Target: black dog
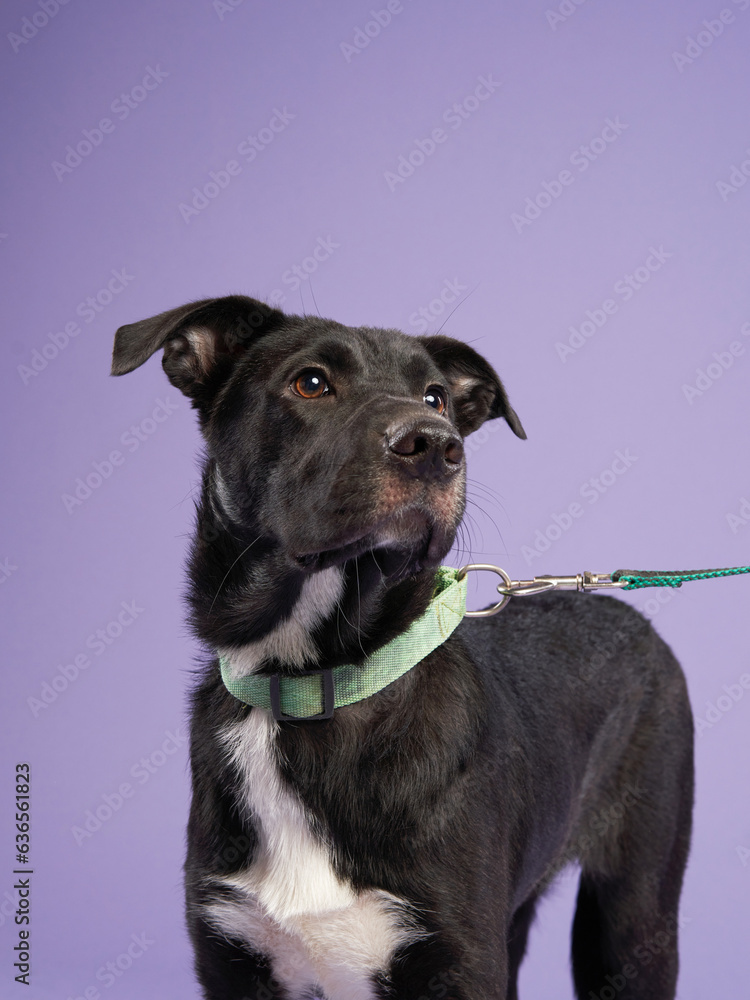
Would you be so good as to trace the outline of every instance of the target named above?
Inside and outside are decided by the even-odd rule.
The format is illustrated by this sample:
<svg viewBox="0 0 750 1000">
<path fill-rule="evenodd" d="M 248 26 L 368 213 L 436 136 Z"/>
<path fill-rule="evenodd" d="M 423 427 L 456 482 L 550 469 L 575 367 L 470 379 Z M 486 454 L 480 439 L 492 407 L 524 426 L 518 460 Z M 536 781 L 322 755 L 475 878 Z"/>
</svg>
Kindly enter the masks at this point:
<svg viewBox="0 0 750 1000">
<path fill-rule="evenodd" d="M 574 981 L 580 999 L 663 1000 L 674 997 L 677 969 L 677 908 L 689 842 L 693 791 L 692 721 L 682 672 L 668 647 L 629 605 L 607 597 L 557 593 L 515 600 L 495 618 L 464 621 L 442 644 L 384 689 L 332 712 L 326 673 L 341 664 L 361 665 L 429 608 L 440 561 L 447 555 L 464 510 L 465 472 L 462 439 L 489 418 L 503 417 L 521 439 L 526 435 L 493 368 L 471 348 L 446 336 L 410 337 L 394 330 L 346 327 L 324 319 L 290 316 L 250 298 L 233 296 L 193 303 L 117 331 L 112 372 L 129 373 L 162 348 L 165 374 L 194 403 L 206 443 L 206 463 L 188 574 L 192 627 L 213 656 L 192 698 L 192 798 L 186 871 L 188 921 L 203 991 L 212 1000 L 325 997 L 329 1000 L 498 1000 L 517 997 L 516 980 L 537 898 L 566 863 L 578 859 L 582 868 L 572 944 Z M 279 680 L 314 671 L 324 697 L 317 720 L 282 721 Z M 232 679 L 268 676 L 274 712 L 239 701 L 223 683 L 217 652 Z"/>
</svg>

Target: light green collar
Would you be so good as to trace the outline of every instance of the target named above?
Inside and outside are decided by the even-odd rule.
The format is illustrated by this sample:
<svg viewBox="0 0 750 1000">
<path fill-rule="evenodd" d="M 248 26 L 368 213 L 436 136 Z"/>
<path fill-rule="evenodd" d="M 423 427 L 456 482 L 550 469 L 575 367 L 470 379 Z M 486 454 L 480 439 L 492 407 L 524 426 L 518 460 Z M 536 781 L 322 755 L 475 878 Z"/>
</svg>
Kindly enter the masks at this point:
<svg viewBox="0 0 750 1000">
<path fill-rule="evenodd" d="M 225 657 L 219 657 L 223 683 L 233 696 L 247 704 L 270 711 L 277 720 L 306 720 L 331 718 L 334 710 L 361 700 L 378 692 L 399 678 L 445 641 L 457 627 L 465 614 L 467 584 L 466 575 L 458 580 L 458 570 L 450 567 L 440 567 L 437 571 L 433 597 L 425 613 L 411 624 L 406 631 L 376 651 L 361 664 L 348 664 L 291 677 L 249 675 L 238 678 L 232 678 L 230 665 Z"/>
</svg>

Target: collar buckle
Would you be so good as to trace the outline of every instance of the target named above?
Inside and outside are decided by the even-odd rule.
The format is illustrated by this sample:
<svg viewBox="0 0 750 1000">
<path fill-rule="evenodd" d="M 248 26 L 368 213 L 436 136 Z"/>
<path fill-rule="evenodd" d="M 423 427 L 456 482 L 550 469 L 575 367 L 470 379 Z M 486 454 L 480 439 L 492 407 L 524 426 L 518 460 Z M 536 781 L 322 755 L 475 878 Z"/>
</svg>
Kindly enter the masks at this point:
<svg viewBox="0 0 750 1000">
<path fill-rule="evenodd" d="M 276 721 L 291 721 L 295 722 L 320 721 L 332 718 L 334 713 L 335 701 L 335 689 L 332 668 L 327 668 L 322 670 L 306 672 L 303 676 L 313 677 L 318 676 L 322 677 L 323 710 L 319 713 L 308 716 L 297 716 L 284 714 L 281 709 L 280 688 L 280 677 L 277 673 L 269 677 L 269 690 L 272 715 Z"/>
</svg>

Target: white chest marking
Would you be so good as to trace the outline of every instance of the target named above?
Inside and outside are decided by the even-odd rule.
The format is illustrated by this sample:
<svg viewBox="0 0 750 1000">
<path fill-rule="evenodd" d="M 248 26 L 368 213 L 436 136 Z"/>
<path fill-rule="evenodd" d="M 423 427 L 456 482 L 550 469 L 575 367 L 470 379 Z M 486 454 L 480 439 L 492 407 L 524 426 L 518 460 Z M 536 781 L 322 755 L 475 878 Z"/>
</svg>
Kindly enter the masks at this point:
<svg viewBox="0 0 750 1000">
<path fill-rule="evenodd" d="M 259 833 L 259 848 L 253 865 L 236 875 L 211 879 L 235 890 L 235 900 L 218 900 L 206 907 L 208 919 L 228 937 L 243 941 L 270 959 L 274 978 L 280 981 L 294 999 L 317 987 L 330 1000 L 371 1000 L 374 996 L 373 977 L 377 971 L 387 972 L 397 947 L 425 937 L 407 903 L 384 891 L 373 890 L 357 893 L 334 873 L 327 845 L 314 833 L 300 800 L 282 784 L 276 759 L 275 736 L 278 725 L 267 712 L 253 710 L 244 721 L 228 729 L 222 738 L 243 779 L 243 805 Z"/>
<path fill-rule="evenodd" d="M 237 678 L 253 673 L 267 659 L 276 658 L 283 662 L 297 666 L 317 661 L 318 655 L 310 635 L 313 629 L 332 612 L 343 592 L 343 572 L 341 567 L 330 567 L 308 577 L 303 584 L 300 596 L 291 615 L 261 639 L 239 648 L 217 650 L 228 661 L 233 676 Z"/>
</svg>

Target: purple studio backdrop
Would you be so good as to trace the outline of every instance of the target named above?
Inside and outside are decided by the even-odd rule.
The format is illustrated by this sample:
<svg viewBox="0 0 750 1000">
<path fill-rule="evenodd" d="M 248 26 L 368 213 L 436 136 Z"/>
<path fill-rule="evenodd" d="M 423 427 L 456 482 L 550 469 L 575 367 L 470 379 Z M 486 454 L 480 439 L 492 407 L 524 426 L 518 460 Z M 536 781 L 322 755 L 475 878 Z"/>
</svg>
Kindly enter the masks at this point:
<svg viewBox="0 0 750 1000">
<path fill-rule="evenodd" d="M 750 471 L 748 467 L 750 140 L 750 0 L 519 1 L 510 2 L 179 0 L 9 0 L 1 10 L 5 200 L 0 225 L 6 323 L 0 373 L 4 411 L 0 600 L 4 624 L 0 884 L 0 997 L 184 1000 L 198 996 L 182 914 L 181 873 L 188 802 L 186 703 L 198 651 L 183 623 L 183 566 L 198 480 L 196 421 L 186 399 L 169 385 L 156 358 L 126 379 L 107 376 L 115 328 L 193 299 L 239 292 L 348 323 L 399 327 L 408 333 L 442 330 L 474 344 L 497 368 L 529 435 L 522 443 L 500 422 L 484 428 L 469 445 L 470 501 L 464 545 L 447 562 L 496 561 L 514 575 L 747 565 L 750 560 Z M 750 878 L 748 579 L 742 577 L 624 595 L 650 618 L 684 664 L 696 717 L 697 798 L 693 844 L 680 913 L 682 1000 L 746 995 Z M 568 939 L 577 875 L 571 868 L 559 881 L 538 914 L 520 984 L 524 1000 L 569 1000 Z M 19 762 L 31 768 L 30 897 L 18 895 L 14 781 Z M 31 988 L 14 981 L 22 926 L 30 928 Z M 489 579 L 470 591 L 475 607 L 492 596 Z M 16 913 L 28 906 L 29 925 L 17 925 Z"/>
</svg>

